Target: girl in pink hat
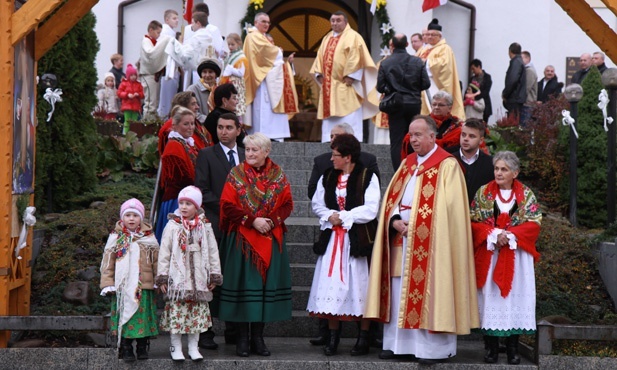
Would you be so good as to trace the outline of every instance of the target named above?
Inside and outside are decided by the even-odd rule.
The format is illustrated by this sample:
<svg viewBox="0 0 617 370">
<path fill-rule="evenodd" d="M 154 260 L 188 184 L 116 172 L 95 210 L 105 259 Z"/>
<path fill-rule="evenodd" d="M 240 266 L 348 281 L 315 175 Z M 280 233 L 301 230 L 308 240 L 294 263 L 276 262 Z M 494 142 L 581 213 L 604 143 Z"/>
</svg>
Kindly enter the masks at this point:
<svg viewBox="0 0 617 370">
<path fill-rule="evenodd" d="M 112 300 L 111 321 L 112 331 L 117 331 L 120 353 L 122 358 L 126 361 L 135 361 L 132 342 L 136 338 L 137 346 L 137 359 L 143 360 L 148 358 L 148 337 L 158 335 L 156 309 L 154 298 L 154 278 L 157 273 L 157 265 L 159 250 L 159 245 L 152 231 L 152 226 L 144 221 L 145 208 L 139 200 L 132 198 L 122 204 L 120 212 L 120 220 L 116 223 L 115 228 L 109 236 L 104 252 L 100 270 L 101 276 L 100 286 L 102 290 L 101 295 L 115 296 L 116 300 Z"/>
<path fill-rule="evenodd" d="M 160 256 L 158 263 L 158 275 L 155 281 L 167 300 L 161 321 L 161 329 L 170 332 L 171 344 L 170 348 L 171 356 L 174 361 L 184 361 L 181 338 L 182 334 L 188 334 L 188 354 L 193 361 L 204 360 L 198 349 L 199 333 L 206 332 L 213 325 L 208 302 L 212 300 L 212 292 L 216 285 L 222 285 L 223 280 L 217 244 L 211 224 L 207 220 L 201 207 L 202 201 L 202 194 L 200 189 L 194 186 L 187 186 L 178 193 L 178 209 L 172 214 L 162 233 Z"/>
</svg>

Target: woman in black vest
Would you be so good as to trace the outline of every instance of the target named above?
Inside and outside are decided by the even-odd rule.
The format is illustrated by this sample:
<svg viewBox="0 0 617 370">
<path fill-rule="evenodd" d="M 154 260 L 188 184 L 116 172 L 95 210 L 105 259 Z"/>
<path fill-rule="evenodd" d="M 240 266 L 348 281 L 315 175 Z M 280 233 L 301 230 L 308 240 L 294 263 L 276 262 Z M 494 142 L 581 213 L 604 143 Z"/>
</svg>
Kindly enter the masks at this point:
<svg viewBox="0 0 617 370">
<path fill-rule="evenodd" d="M 349 134 L 337 135 L 331 144 L 333 168 L 326 171 L 319 181 L 317 189 L 312 199 L 313 212 L 319 217 L 321 230 L 319 241 L 315 243 L 314 250 L 319 256 L 316 266 L 307 308 L 311 316 L 329 319 L 330 339 L 323 351 L 328 356 L 336 354 L 339 341 L 339 321 L 361 321 L 361 331 L 350 355 L 363 355 L 369 352 L 368 320 L 362 320 L 368 282 L 368 258 L 371 254 L 377 224 L 376 217 L 379 209 L 380 189 L 378 177 L 358 161 L 361 149 L 360 144 L 354 136 Z"/>
</svg>

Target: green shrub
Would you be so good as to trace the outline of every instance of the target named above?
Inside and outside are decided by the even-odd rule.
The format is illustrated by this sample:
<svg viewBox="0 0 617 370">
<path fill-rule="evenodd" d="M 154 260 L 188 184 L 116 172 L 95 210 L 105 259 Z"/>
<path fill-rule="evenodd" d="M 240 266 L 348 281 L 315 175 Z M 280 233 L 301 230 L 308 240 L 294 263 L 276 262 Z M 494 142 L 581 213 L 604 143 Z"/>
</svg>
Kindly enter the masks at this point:
<svg viewBox="0 0 617 370">
<path fill-rule="evenodd" d="M 68 209 L 68 201 L 71 197 L 93 188 L 97 184 L 96 169 L 96 130 L 91 113 L 98 100 L 94 94 L 97 76 L 94 62 L 99 45 L 94 29 L 96 17 L 90 12 L 50 50 L 38 62 L 39 74 L 50 73 L 57 75 L 58 86 L 63 92 L 63 101 L 57 103 L 53 117 L 49 123 L 46 122 L 49 105 L 44 99 L 44 86 L 39 85 L 37 101 L 37 117 L 39 123 L 37 127 L 35 200 L 37 208 L 41 211 L 48 209 L 59 211 Z M 52 204 L 48 204 L 47 194 L 52 194 Z"/>
<path fill-rule="evenodd" d="M 603 87 L 600 73 L 596 67 L 592 66 L 582 83 L 584 94 L 578 106 L 577 130 L 579 134 L 577 156 L 577 175 L 578 179 L 577 204 L 577 218 L 580 225 L 592 228 L 606 226 L 607 218 L 607 209 L 606 205 L 607 189 L 607 134 L 604 130 L 602 113 L 598 106 L 598 96 Z M 560 130 L 560 141 L 564 147 L 564 158 L 569 158 L 569 151 L 568 142 L 570 127 L 562 126 Z M 562 182 L 563 196 L 565 200 L 569 198 L 568 178 L 564 176 Z"/>
<path fill-rule="evenodd" d="M 139 139 L 134 132 L 130 131 L 124 136 L 108 136 L 98 135 L 98 139 L 97 176 L 104 178 L 108 177 L 114 181 L 118 181 L 123 178 L 125 171 L 130 170 L 137 172 L 147 172 L 154 173 L 159 166 L 158 137 L 151 135 L 146 135 Z"/>
</svg>

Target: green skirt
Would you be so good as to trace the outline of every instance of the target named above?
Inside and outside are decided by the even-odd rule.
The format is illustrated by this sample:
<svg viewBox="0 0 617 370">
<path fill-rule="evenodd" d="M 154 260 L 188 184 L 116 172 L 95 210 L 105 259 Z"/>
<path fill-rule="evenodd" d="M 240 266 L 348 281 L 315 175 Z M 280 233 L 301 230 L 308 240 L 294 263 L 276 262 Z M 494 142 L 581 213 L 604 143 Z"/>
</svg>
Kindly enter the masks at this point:
<svg viewBox="0 0 617 370">
<path fill-rule="evenodd" d="M 222 270 L 224 278 L 223 286 L 216 293 L 218 304 L 217 316 L 223 321 L 238 322 L 269 322 L 291 320 L 292 307 L 291 298 L 291 276 L 289 259 L 284 238 L 282 249 L 273 238 L 271 262 L 264 283 L 260 274 L 251 261 L 251 250 L 245 256 L 242 251 L 241 239 L 236 237 L 237 232 L 232 232 L 223 236 L 221 243 L 220 254 Z M 211 304 L 211 308 L 217 304 Z"/>
<path fill-rule="evenodd" d="M 138 309 L 128 322 L 123 325 L 121 335 L 124 338 L 132 339 L 149 337 L 158 335 L 158 330 L 156 312 L 156 305 L 154 301 L 154 294 L 153 290 L 142 289 L 142 298 L 141 298 Z M 117 332 L 118 328 L 119 314 L 117 310 L 117 301 L 114 296 L 112 299 L 111 318 L 111 328 L 112 332 Z"/>
</svg>

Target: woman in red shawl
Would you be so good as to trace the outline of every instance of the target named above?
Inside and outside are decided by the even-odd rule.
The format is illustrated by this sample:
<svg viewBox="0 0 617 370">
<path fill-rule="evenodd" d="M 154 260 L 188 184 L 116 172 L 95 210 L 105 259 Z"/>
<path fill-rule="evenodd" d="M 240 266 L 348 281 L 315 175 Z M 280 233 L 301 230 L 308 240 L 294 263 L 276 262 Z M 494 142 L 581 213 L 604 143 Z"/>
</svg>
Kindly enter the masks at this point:
<svg viewBox="0 0 617 370">
<path fill-rule="evenodd" d="M 168 135 L 168 140 L 161 157 L 161 172 L 159 185 L 162 190 L 162 195 L 161 204 L 159 208 L 155 231 L 156 238 L 160 242 L 164 228 L 168 220 L 168 214 L 174 212 L 178 207 L 178 202 L 177 198 L 180 191 L 185 187 L 194 184 L 195 176 L 195 164 L 199 148 L 194 138 L 195 124 L 195 114 L 187 108 L 175 106 L 172 109 L 173 119 L 172 130 Z"/>
<path fill-rule="evenodd" d="M 221 264 L 225 279 L 220 291 L 219 317 L 221 321 L 237 322 L 236 354 L 243 357 L 249 356 L 249 321 L 250 323 L 250 351 L 262 356 L 269 356 L 270 352 L 263 341 L 264 323 L 291 319 L 291 283 L 289 259 L 284 239 L 286 228 L 284 221 L 292 213 L 293 205 L 290 185 L 282 169 L 268 158 L 271 148 L 270 139 L 261 133 L 255 133 L 244 138 L 246 160 L 231 170 L 221 196 L 220 228 L 223 232 L 220 249 Z"/>
<path fill-rule="evenodd" d="M 513 364 L 521 363 L 517 351 L 519 334 L 534 334 L 536 330 L 535 308 L 536 298 L 534 263 L 539 257 L 535 244 L 539 234 L 542 215 L 537 201 L 532 191 L 516 179 L 519 173 L 519 159 L 512 151 L 497 152 L 493 158 L 495 179 L 478 190 L 471 205 L 471 214 L 478 294 L 481 326 L 481 331 L 485 336 L 487 351 L 484 360 L 488 363 L 497 363 L 499 348 L 499 337 L 505 337 L 508 363 Z"/>
</svg>

